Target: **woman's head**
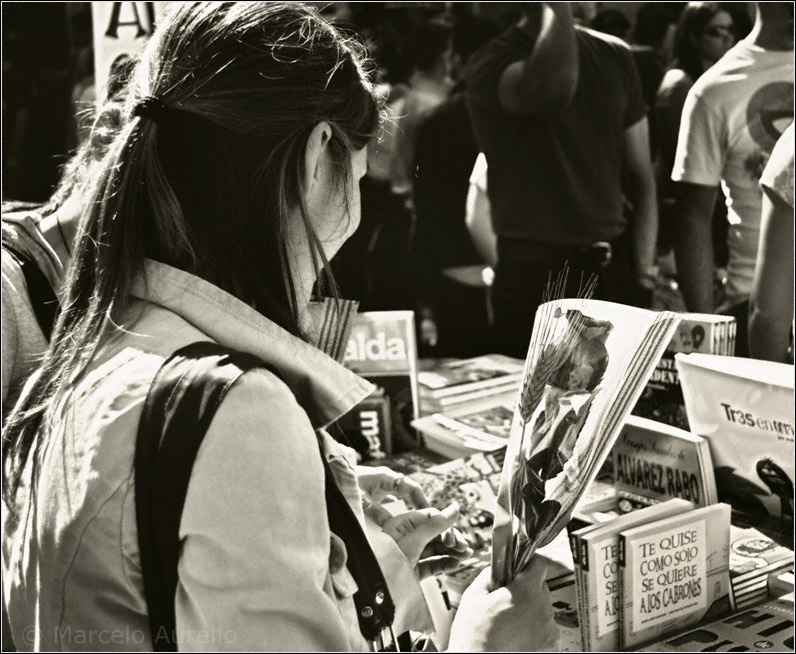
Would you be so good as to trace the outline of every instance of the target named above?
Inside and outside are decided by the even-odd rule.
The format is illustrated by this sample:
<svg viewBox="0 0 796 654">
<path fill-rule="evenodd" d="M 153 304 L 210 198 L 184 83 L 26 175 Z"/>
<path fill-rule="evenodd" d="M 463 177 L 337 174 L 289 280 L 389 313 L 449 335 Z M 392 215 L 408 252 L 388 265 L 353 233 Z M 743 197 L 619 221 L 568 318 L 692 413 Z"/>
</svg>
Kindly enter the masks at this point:
<svg viewBox="0 0 796 654">
<path fill-rule="evenodd" d="M 247 303 L 292 333 L 300 336 L 300 289 L 328 267 L 328 260 L 359 222 L 358 179 L 364 172 L 364 150 L 378 124 L 381 112 L 364 66 L 366 61 L 358 45 L 323 20 L 315 10 L 297 3 L 265 2 L 174 3 L 165 13 L 132 74 L 125 107 L 131 118 L 116 137 L 96 178 L 69 269 L 63 308 L 40 374 L 12 416 L 5 434 L 4 461 L 14 480 L 48 414 L 53 399 L 83 370 L 106 332 L 119 324 L 130 301 L 130 287 L 148 257 L 205 278 Z"/>
<path fill-rule="evenodd" d="M 735 42 L 734 24 L 732 16 L 720 3 L 710 2 L 690 2 L 683 11 L 675 33 L 673 51 L 677 66 L 682 69 L 694 79 L 700 76 L 705 69 L 717 61 Z"/>
<path fill-rule="evenodd" d="M 106 209 L 95 223 L 99 231 L 125 228 L 124 243 L 134 251 L 136 265 L 145 255 L 204 277 L 245 301 L 296 334 L 298 314 L 286 238 L 301 221 L 317 272 L 326 267 L 326 258 L 307 207 L 307 151 L 316 126 L 326 124 L 320 144 L 339 188 L 351 188 L 352 155 L 364 148 L 378 124 L 379 112 L 358 45 L 344 37 L 313 10 L 296 3 L 241 2 L 237 3 L 187 3 L 166 17 L 145 50 L 134 77 L 128 103 L 131 111 L 146 97 L 155 98 L 163 108 L 156 114 L 134 118 L 116 153 L 122 174 L 118 176 L 121 210 L 133 209 L 128 220 L 114 221 Z"/>
</svg>

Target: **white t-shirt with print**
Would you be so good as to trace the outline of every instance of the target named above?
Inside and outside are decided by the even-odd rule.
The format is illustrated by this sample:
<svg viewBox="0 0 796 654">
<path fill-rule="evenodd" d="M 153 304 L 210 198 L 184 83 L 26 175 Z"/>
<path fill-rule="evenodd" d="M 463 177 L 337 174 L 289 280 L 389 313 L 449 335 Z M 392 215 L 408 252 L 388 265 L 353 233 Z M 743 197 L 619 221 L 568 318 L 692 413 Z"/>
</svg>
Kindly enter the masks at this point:
<svg viewBox="0 0 796 654">
<path fill-rule="evenodd" d="M 689 93 L 684 107 L 672 175 L 674 181 L 709 186 L 721 185 L 727 198 L 728 216 L 728 299 L 734 302 L 747 298 L 751 290 L 759 238 L 762 196 L 759 184 L 762 171 L 779 136 L 793 119 L 794 85 L 794 51 L 769 51 L 743 40 L 730 50 L 696 82 Z"/>
</svg>

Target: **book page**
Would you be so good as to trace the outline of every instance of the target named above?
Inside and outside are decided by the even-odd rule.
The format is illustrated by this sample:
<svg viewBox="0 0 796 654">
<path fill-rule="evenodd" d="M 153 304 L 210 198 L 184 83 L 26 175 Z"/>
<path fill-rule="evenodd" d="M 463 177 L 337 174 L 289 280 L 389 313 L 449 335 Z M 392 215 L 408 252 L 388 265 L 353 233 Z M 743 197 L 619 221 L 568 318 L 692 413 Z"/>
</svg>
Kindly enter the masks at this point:
<svg viewBox="0 0 796 654">
<path fill-rule="evenodd" d="M 607 456 L 620 428 L 670 339 L 678 320 L 674 313 L 656 312 L 601 301 L 570 299 L 545 303 L 538 311 L 529 350 L 518 403 L 514 413 L 496 513 L 493 560 L 494 583 L 498 585 L 505 583 L 524 566 L 536 548 L 549 542 L 565 525 L 578 499 Z"/>
</svg>

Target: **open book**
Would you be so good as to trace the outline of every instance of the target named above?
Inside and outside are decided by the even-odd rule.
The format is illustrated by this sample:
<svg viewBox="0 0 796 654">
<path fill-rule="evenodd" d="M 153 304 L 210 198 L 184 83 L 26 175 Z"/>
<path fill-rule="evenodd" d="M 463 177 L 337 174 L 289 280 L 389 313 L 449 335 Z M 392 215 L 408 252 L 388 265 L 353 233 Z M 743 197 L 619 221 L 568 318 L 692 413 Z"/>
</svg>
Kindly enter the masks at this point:
<svg viewBox="0 0 796 654">
<path fill-rule="evenodd" d="M 538 309 L 510 433 L 500 486 L 494 527 L 492 562 L 493 587 L 505 585 L 524 567 L 538 548 L 550 542 L 566 524 L 576 503 L 603 464 L 624 422 L 669 342 L 679 319 L 673 312 L 655 312 L 602 301 L 579 299 L 561 299 L 543 304 Z"/>
</svg>

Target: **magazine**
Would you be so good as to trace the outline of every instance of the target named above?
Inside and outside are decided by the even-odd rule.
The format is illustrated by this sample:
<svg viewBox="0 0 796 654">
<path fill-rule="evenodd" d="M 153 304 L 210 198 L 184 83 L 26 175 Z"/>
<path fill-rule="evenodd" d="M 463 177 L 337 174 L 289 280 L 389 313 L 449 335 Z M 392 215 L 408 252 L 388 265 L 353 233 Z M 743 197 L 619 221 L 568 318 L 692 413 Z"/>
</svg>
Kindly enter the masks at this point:
<svg viewBox="0 0 796 654">
<path fill-rule="evenodd" d="M 759 518 L 764 517 L 772 523 L 778 522 L 783 531 L 792 533 L 794 510 L 794 481 L 796 474 L 794 463 L 794 366 L 750 359 L 709 355 L 678 354 L 675 358 L 682 385 L 688 417 L 694 433 L 702 435 L 709 441 L 719 500 L 731 504 L 734 510 Z"/>
<path fill-rule="evenodd" d="M 418 438 L 410 422 L 418 417 L 417 370 L 417 352 L 415 339 L 414 314 L 410 311 L 375 311 L 359 313 L 353 316 L 350 331 L 343 354 L 343 364 L 377 386 L 375 393 L 389 398 L 389 428 L 381 431 L 383 441 L 379 449 L 372 448 L 359 452 L 365 457 L 395 454 L 418 448 Z M 368 439 L 360 439 L 367 443 Z"/>
<path fill-rule="evenodd" d="M 495 386 L 506 385 L 514 382 L 519 383 L 523 368 L 523 361 L 495 353 L 476 357 L 449 361 L 438 364 L 432 369 L 418 372 L 418 382 L 423 393 L 432 398 L 439 398 L 476 391 Z"/>
<path fill-rule="evenodd" d="M 524 567 L 538 548 L 551 541 L 567 523 L 575 505 L 604 462 L 627 416 L 670 340 L 679 318 L 673 312 L 655 312 L 607 302 L 584 299 L 561 299 L 542 304 L 538 309 L 510 433 L 498 497 L 494 528 L 492 562 L 493 588 L 505 585 Z"/>
</svg>

